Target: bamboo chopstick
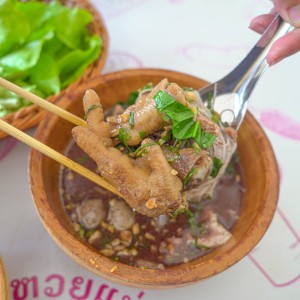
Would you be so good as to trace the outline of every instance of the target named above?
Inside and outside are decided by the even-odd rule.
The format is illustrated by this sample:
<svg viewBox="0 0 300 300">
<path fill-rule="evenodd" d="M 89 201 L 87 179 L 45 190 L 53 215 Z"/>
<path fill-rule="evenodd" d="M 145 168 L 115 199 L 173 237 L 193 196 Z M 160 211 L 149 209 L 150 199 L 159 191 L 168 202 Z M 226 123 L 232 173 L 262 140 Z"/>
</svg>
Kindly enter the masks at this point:
<svg viewBox="0 0 300 300">
<path fill-rule="evenodd" d="M 53 159 L 59 163 L 67 167 L 88 179 L 100 186 L 110 191 L 119 197 L 123 197 L 116 188 L 109 183 L 103 178 L 95 173 L 82 166 L 51 148 L 42 143 L 21 131 L 10 125 L 4 121 L 0 119 L 0 129 L 31 147 L 39 151 L 45 155 Z"/>
<path fill-rule="evenodd" d="M 67 111 L 51 103 L 32 93 L 23 89 L 20 87 L 1 77 L 0 78 L 0 86 L 14 93 L 43 108 L 48 111 L 49 111 L 67 120 L 76 125 L 85 126 L 86 126 L 86 121 Z"/>
</svg>

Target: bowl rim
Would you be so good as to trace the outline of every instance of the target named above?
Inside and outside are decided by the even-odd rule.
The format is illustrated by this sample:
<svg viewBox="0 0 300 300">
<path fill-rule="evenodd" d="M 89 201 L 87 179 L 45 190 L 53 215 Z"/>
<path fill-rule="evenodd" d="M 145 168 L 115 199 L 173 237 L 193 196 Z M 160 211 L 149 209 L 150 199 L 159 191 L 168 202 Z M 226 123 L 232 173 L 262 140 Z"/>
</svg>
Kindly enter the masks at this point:
<svg viewBox="0 0 300 300">
<path fill-rule="evenodd" d="M 202 263 L 192 266 L 188 264 L 182 264 L 180 268 L 172 267 L 162 270 L 144 270 L 117 262 L 103 256 L 90 247 L 86 245 L 64 228 L 52 210 L 48 202 L 46 201 L 47 197 L 44 190 L 37 196 L 35 190 L 37 183 L 42 183 L 39 172 L 39 168 L 41 165 L 42 154 L 32 148 L 30 155 L 29 166 L 29 178 L 33 200 L 39 216 L 45 228 L 62 249 L 77 262 L 94 273 L 109 280 L 131 286 L 146 288 L 167 288 L 187 285 L 204 279 L 221 272 L 233 265 L 244 257 L 254 248 L 264 235 L 272 221 L 277 206 L 279 191 L 279 179 L 277 163 L 274 152 L 266 134 L 250 112 L 248 111 L 246 115 L 245 120 L 250 127 L 254 134 L 259 135 L 261 144 L 264 152 L 268 152 L 268 156 L 264 156 L 264 162 L 268 167 L 266 178 L 265 203 L 260 209 L 255 220 L 246 233 L 242 241 L 237 242 L 234 246 L 227 251 L 226 260 L 219 257 L 225 253 L 218 254 L 209 260 L 209 264 Z M 200 78 L 180 72 L 162 69 L 131 69 L 114 72 L 97 77 L 92 80 L 99 80 L 99 85 L 118 79 L 126 77 L 133 77 L 142 75 L 146 77 L 152 75 L 168 77 L 168 75 L 183 75 L 190 78 L 204 81 Z M 41 137 L 50 119 L 55 118 L 48 113 L 38 127 L 36 132 L 36 136 Z M 133 272 L 140 282 L 132 281 L 125 275 Z M 71 241 L 73 245 L 72 250 L 63 243 L 62 239 L 67 239 Z M 112 273 L 111 271 L 112 266 L 117 266 L 119 271 Z M 62 101 L 61 105 L 68 104 L 69 100 L 67 99 Z M 82 256 L 79 250 L 84 247 L 85 252 Z M 270 188 L 270 182 L 274 182 L 272 188 Z M 201 265 L 202 271 L 197 270 Z M 90 83 L 85 83 L 85 87 Z M 148 276 L 144 276 L 146 271 Z"/>
</svg>

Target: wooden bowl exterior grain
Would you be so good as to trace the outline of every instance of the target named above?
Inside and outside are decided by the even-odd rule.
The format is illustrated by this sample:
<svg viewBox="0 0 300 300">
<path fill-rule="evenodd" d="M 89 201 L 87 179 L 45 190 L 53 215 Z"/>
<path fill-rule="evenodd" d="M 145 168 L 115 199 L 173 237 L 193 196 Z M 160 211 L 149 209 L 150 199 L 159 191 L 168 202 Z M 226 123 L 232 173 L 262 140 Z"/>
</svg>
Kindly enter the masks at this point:
<svg viewBox="0 0 300 300">
<path fill-rule="evenodd" d="M 160 270 L 145 270 L 115 262 L 101 255 L 94 249 L 77 238 L 64 212 L 58 190 L 58 177 L 60 165 L 32 149 L 30 160 L 30 180 L 33 198 L 40 217 L 48 232 L 63 250 L 78 263 L 98 275 L 110 280 L 126 285 L 144 288 L 167 288 L 187 285 L 209 277 L 223 271 L 237 262 L 250 252 L 260 240 L 271 223 L 277 205 L 279 181 L 277 165 L 272 148 L 265 134 L 251 114 L 247 113 L 246 117 L 239 131 L 238 144 L 238 150 L 243 168 L 246 192 L 240 218 L 233 230 L 233 235 L 227 243 L 203 257 L 185 264 Z M 131 92 L 150 82 L 156 83 L 165 78 L 184 86 L 200 88 L 208 84 L 203 80 L 186 74 L 164 70 L 150 69 L 140 69 L 117 72 L 105 75 L 94 79 L 85 84 L 62 100 L 61 105 L 79 116 L 83 117 L 83 112 L 81 100 L 86 89 L 94 89 L 100 96 L 104 108 L 108 108 L 119 100 L 126 99 Z M 72 124 L 55 116 L 48 114 L 38 128 L 36 137 L 49 146 L 63 153 L 71 138 Z M 111 273 L 111 269 L 115 266 L 119 267 L 116 272 Z"/>
<path fill-rule="evenodd" d="M 9 300 L 10 298 L 9 282 L 8 281 L 4 264 L 0 256 L 0 299 L 3 300 Z"/>
</svg>

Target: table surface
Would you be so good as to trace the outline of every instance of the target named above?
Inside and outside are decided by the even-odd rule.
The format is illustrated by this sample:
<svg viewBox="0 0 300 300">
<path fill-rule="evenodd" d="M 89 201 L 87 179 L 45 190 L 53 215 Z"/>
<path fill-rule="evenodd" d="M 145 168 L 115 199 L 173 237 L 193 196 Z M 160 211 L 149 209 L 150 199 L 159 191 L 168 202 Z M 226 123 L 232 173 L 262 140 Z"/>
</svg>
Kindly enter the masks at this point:
<svg viewBox="0 0 300 300">
<path fill-rule="evenodd" d="M 98 291 L 102 289 L 101 300 L 156 299 L 188 300 L 193 299 L 236 299 L 255 300 L 266 299 L 279 300 L 283 299 L 300 300 L 300 197 L 298 168 L 300 168 L 300 126 L 299 103 L 300 99 L 299 78 L 300 55 L 295 55 L 266 71 L 252 95 L 250 106 L 250 110 L 261 124 L 272 143 L 279 164 L 281 178 L 279 203 L 272 223 L 262 240 L 252 252 L 237 264 L 220 274 L 205 281 L 184 288 L 156 291 L 143 290 L 121 286 L 98 277 L 82 268 L 65 255 L 47 233 L 39 219 L 32 201 L 28 181 L 28 147 L 10 138 L 0 142 L 0 187 L 1 191 L 0 230 L 0 254 L 5 261 L 13 292 L 13 299 L 95 299 Z M 129 68 L 166 68 L 191 74 L 210 81 L 219 79 L 232 69 L 247 53 L 258 39 L 258 35 L 247 28 L 252 17 L 268 11 L 271 7 L 271 1 L 247 0 L 234 1 L 172 0 L 92 0 L 101 12 L 107 24 L 111 42 L 108 60 L 104 73 Z M 34 134 L 34 129 L 28 132 Z"/>
</svg>

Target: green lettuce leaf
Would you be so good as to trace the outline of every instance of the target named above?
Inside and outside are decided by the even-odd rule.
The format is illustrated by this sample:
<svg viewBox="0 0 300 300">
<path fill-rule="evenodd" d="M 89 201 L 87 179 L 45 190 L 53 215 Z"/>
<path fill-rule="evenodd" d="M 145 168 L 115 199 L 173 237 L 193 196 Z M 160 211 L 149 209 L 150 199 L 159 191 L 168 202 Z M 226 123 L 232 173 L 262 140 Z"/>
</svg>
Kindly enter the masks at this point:
<svg viewBox="0 0 300 300">
<path fill-rule="evenodd" d="M 70 52 L 61 58 L 58 63 L 59 67 L 60 73 L 61 84 L 63 88 L 70 84 L 72 82 L 79 78 L 80 76 L 87 67 L 89 65 L 98 57 L 102 47 L 102 40 L 97 36 L 87 37 L 87 44 L 88 46 L 85 51 L 80 49 Z"/>
<path fill-rule="evenodd" d="M 60 86 L 59 71 L 57 63 L 50 55 L 43 53 L 45 54 L 41 54 L 40 58 L 37 64 L 33 67 L 31 71 L 31 75 L 30 79 L 31 83 L 36 84 L 37 88 L 44 92 L 46 94 L 58 94 L 60 91 Z M 44 71 L 47 70 L 47 72 Z"/>
<path fill-rule="evenodd" d="M 40 52 L 41 54 L 43 44 L 47 39 L 51 39 L 53 36 L 53 32 L 48 32 L 44 37 L 38 40 L 30 42 L 26 44 L 21 48 L 5 56 L 0 59 L 0 65 L 4 71 L 2 76 L 9 78 L 21 72 L 29 69 L 36 65 L 40 57 Z"/>
<path fill-rule="evenodd" d="M 20 13 L 16 11 L 11 1 L 5 0 L 1 0 L 0 3 L 0 57 L 6 54 L 13 49 L 18 46 L 25 42 L 30 32 L 30 24 L 26 17 L 25 17 Z"/>
<path fill-rule="evenodd" d="M 78 49 L 83 48 L 84 38 L 87 34 L 87 25 L 92 22 L 92 17 L 89 12 L 77 8 L 72 9 L 74 10 L 66 10 L 60 14 L 56 16 L 53 22 L 55 22 L 56 28 L 57 37 L 59 38 L 61 42 L 71 49 Z M 68 24 L 68 26 L 65 25 Z"/>
<path fill-rule="evenodd" d="M 79 78 L 88 66 L 98 58 L 102 50 L 102 39 L 97 36 L 91 36 L 88 27 L 92 20 L 92 15 L 84 9 L 73 7 L 67 7 L 55 0 L 45 3 L 36 0 L 32 0 L 24 2 L 20 0 L 0 0 L 0 75 L 45 98 L 50 95 L 59 93 L 64 88 Z M 0 93 L 0 117 L 1 117 L 22 107 L 31 104 L 26 100 L 22 99 L 15 95 L 2 89 Z"/>
</svg>

